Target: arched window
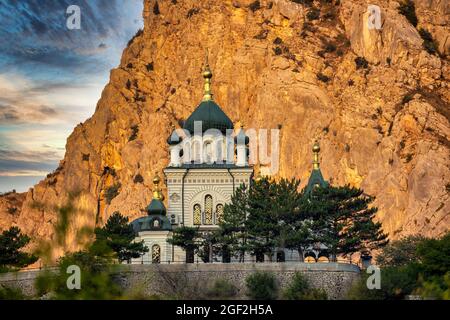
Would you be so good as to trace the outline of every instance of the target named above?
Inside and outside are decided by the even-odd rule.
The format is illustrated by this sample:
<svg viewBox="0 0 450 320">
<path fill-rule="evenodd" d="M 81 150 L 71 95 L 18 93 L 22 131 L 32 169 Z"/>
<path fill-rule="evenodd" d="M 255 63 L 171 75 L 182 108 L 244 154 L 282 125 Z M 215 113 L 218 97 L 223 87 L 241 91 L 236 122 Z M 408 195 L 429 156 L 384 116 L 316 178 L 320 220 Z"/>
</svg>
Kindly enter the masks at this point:
<svg viewBox="0 0 450 320">
<path fill-rule="evenodd" d="M 218 204 L 216 207 L 216 215 L 215 224 L 219 224 L 222 220 L 223 218 L 224 208 L 223 204 Z"/>
<path fill-rule="evenodd" d="M 205 207 L 204 224 L 209 225 L 211 225 L 213 222 L 213 203 L 212 196 L 210 195 L 206 195 L 205 198 Z"/>
<path fill-rule="evenodd" d="M 193 208 L 193 224 L 196 225 L 200 225 L 202 223 L 201 210 L 201 206 L 199 204 L 195 204 Z"/>
<path fill-rule="evenodd" d="M 152 246 L 152 263 L 160 263 L 161 261 L 161 249 L 159 245 L 156 244 Z"/>
</svg>

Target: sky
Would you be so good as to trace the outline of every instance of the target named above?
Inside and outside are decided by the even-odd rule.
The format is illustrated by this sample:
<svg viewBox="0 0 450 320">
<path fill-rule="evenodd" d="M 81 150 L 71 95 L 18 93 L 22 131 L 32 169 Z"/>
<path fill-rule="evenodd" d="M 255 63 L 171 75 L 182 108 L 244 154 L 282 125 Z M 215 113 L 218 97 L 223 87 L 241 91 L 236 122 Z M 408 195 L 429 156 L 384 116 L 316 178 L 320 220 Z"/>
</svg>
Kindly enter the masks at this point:
<svg viewBox="0 0 450 320">
<path fill-rule="evenodd" d="M 119 64 L 121 55 L 129 40 L 143 25 L 142 16 L 143 0 L 0 0 L 0 194 L 14 189 L 19 192 L 26 191 L 50 172 L 57 168 L 59 162 L 64 156 L 66 140 L 76 125 L 90 117 L 93 113 L 102 91 L 109 79 L 109 71 Z M 69 10 L 71 5 L 79 6 L 80 28 L 76 28 L 76 12 Z"/>
</svg>

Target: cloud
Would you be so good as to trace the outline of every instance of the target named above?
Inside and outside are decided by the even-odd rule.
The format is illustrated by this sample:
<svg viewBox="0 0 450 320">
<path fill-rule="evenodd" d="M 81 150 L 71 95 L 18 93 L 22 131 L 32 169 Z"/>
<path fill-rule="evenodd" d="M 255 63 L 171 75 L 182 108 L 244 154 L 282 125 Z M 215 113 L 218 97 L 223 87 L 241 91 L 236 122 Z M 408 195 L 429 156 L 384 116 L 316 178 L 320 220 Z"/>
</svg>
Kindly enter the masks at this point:
<svg viewBox="0 0 450 320">
<path fill-rule="evenodd" d="M 56 168 L 59 160 L 64 154 L 66 139 L 76 124 L 92 115 L 103 88 L 107 81 L 110 69 L 119 63 L 122 51 L 128 41 L 143 24 L 142 20 L 143 0 L 57 0 L 30 0 L 24 1 L 0 0 L 0 178 L 0 185 L 11 182 L 14 176 L 42 176 Z M 81 9 L 81 30 L 68 30 L 66 26 L 66 10 L 69 5 L 78 5 Z"/>
<path fill-rule="evenodd" d="M 47 174 L 47 173 L 56 169 L 58 165 L 60 157 L 59 153 L 53 150 L 43 151 L 39 152 L 35 151 L 21 151 L 0 149 L 0 176 L 42 176 Z"/>
</svg>

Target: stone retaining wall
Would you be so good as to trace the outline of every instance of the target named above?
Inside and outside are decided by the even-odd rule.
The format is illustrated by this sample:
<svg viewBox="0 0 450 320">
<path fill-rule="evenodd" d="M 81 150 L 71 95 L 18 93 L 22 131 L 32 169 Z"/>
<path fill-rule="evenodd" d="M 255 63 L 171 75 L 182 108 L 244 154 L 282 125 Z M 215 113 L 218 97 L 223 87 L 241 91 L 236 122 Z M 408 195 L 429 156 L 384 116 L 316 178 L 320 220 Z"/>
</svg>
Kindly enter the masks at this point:
<svg viewBox="0 0 450 320">
<path fill-rule="evenodd" d="M 303 273 L 313 288 L 322 288 L 327 292 L 329 299 L 344 299 L 346 293 L 355 279 L 359 278 L 360 270 L 356 265 L 337 263 L 316 263 L 312 264 L 293 262 L 291 263 L 257 263 L 223 264 L 218 263 L 210 264 L 134 265 L 120 265 L 114 276 L 115 280 L 126 290 L 148 294 L 167 295 L 181 295 L 188 298 L 195 298 L 204 296 L 208 289 L 214 284 L 217 279 L 225 279 L 234 285 L 238 292 L 236 298 L 245 299 L 245 277 L 257 271 L 266 271 L 274 273 L 281 289 L 286 288 L 296 271 Z M 20 288 L 25 294 L 30 295 L 34 294 L 34 281 L 40 271 L 27 271 L 0 275 L 0 284 Z"/>
</svg>

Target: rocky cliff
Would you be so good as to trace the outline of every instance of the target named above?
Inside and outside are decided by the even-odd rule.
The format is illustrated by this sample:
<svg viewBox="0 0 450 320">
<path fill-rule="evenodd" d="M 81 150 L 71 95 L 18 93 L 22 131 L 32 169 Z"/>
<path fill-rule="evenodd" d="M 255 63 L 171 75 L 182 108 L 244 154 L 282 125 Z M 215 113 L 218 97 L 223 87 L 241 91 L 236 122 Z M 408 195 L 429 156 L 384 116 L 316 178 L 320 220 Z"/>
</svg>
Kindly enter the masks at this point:
<svg viewBox="0 0 450 320">
<path fill-rule="evenodd" d="M 321 141 L 322 173 L 334 184 L 349 184 L 364 188 L 367 193 L 376 196 L 375 204 L 379 209 L 378 217 L 391 238 L 418 233 L 428 236 L 440 235 L 450 228 L 450 172 L 449 167 L 450 125 L 449 54 L 450 3 L 443 0 L 415 0 L 415 12 L 419 21 L 416 26 L 402 14 L 398 1 L 370 1 L 381 8 L 381 29 L 368 29 L 367 2 L 362 0 L 322 1 L 294 0 L 182 0 L 146 0 L 144 14 L 145 28 L 130 41 L 117 68 L 113 70 L 92 117 L 76 127 L 67 141 L 66 154 L 58 169 L 25 194 L 0 198 L 0 229 L 17 224 L 38 243 L 43 240 L 49 241 L 53 255 L 77 248 L 89 239 L 89 229 L 101 224 L 116 210 L 132 218 L 142 215 L 141 211 L 151 198 L 151 177 L 168 165 L 168 149 L 165 141 L 173 125 L 177 126 L 195 109 L 202 97 L 202 70 L 205 49 L 209 48 L 209 63 L 214 73 L 213 88 L 215 99 L 233 121 L 241 121 L 249 128 L 280 129 L 280 169 L 277 176 L 302 178 L 304 184 L 311 168 L 311 144 L 316 137 Z"/>
</svg>

